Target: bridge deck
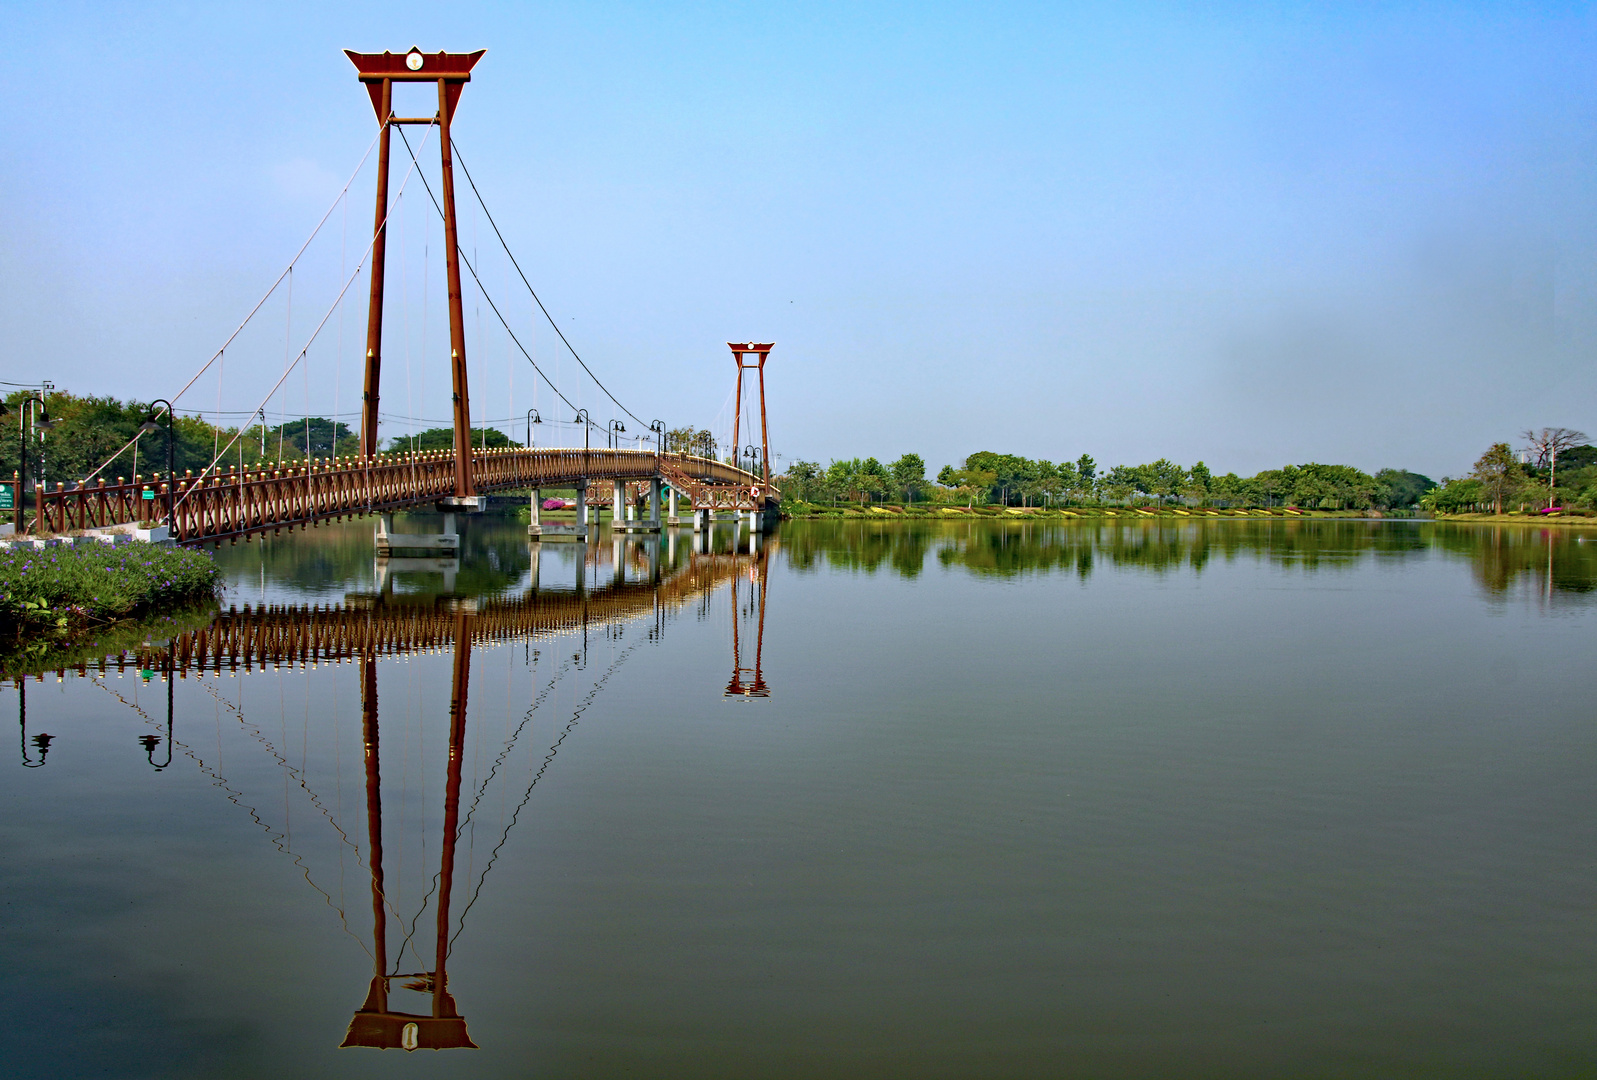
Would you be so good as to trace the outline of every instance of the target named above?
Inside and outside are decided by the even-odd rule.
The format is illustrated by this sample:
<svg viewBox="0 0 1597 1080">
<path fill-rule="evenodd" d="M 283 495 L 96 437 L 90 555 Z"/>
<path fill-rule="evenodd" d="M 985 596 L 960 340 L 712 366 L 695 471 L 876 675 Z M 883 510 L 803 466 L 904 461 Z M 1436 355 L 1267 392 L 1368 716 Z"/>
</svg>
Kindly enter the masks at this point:
<svg viewBox="0 0 1597 1080">
<path fill-rule="evenodd" d="M 270 469 L 237 471 L 169 480 L 142 480 L 39 492 L 39 530 L 60 533 L 144 521 L 165 521 L 170 503 L 176 541 L 185 544 L 207 543 L 310 524 L 316 521 L 431 504 L 455 494 L 453 451 L 383 454 L 368 458 L 334 458 Z M 646 450 L 502 448 L 474 451 L 472 473 L 477 493 L 572 486 L 585 481 L 647 481 L 659 478 L 687 491 L 693 505 L 719 509 L 762 509 L 779 498 L 777 490 L 752 473 L 707 458 Z"/>
</svg>

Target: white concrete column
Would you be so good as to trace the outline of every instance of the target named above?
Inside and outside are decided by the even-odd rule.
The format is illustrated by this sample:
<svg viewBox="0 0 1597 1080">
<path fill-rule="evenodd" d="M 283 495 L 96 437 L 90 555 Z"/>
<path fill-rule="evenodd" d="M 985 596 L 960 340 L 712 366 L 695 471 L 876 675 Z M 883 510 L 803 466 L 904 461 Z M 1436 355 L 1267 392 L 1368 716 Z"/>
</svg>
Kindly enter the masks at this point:
<svg viewBox="0 0 1597 1080">
<path fill-rule="evenodd" d="M 672 486 L 669 489 L 669 504 L 668 515 L 670 520 L 675 523 L 678 518 L 678 493 L 676 487 Z"/>
<path fill-rule="evenodd" d="M 656 476 L 651 482 L 649 496 L 650 524 L 657 529 L 661 526 L 661 480 Z"/>
<path fill-rule="evenodd" d="M 577 481 L 576 496 L 576 516 L 579 535 L 585 537 L 589 521 L 586 494 L 588 481 L 585 477 Z"/>
<path fill-rule="evenodd" d="M 541 528 L 542 490 L 535 487 L 532 492 L 530 508 L 529 528 Z"/>
<path fill-rule="evenodd" d="M 619 525 L 625 518 L 624 505 L 624 482 L 617 480 L 613 482 L 612 503 L 612 526 Z"/>
</svg>

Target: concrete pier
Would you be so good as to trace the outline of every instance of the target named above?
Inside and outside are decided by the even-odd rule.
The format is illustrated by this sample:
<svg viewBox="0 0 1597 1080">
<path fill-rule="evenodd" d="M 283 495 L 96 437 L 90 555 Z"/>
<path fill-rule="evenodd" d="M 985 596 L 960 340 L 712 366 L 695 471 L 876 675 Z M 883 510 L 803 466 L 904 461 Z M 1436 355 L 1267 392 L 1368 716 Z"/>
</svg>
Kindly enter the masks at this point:
<svg viewBox="0 0 1597 1080">
<path fill-rule="evenodd" d="M 376 554 L 381 557 L 391 557 L 401 553 L 439 557 L 457 557 L 460 545 L 456 514 L 449 512 L 444 514 L 443 530 L 437 533 L 399 533 L 394 530 L 392 513 L 379 514 L 375 534 Z"/>
</svg>

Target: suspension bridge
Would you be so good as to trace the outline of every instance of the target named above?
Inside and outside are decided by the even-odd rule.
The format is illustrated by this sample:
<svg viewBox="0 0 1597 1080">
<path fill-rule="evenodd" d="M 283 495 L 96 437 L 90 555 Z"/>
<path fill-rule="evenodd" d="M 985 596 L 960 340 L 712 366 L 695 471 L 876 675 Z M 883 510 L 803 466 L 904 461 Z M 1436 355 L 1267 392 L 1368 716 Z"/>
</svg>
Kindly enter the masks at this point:
<svg viewBox="0 0 1597 1080">
<path fill-rule="evenodd" d="M 351 274 L 340 273 L 341 287 L 298 350 L 286 347 L 282 374 L 247 415 L 262 415 L 298 370 L 310 395 L 312 346 L 325 335 L 363 271 L 370 276 L 358 453 L 312 457 L 307 405 L 305 457 L 294 461 L 244 462 L 242 426 L 202 469 L 109 479 L 104 473 L 125 447 L 80 481 L 36 489 L 34 531 L 59 534 L 106 530 L 137 523 L 164 524 L 171 540 L 184 545 L 214 544 L 343 518 L 433 507 L 446 514 L 442 535 L 398 537 L 385 517 L 376 537 L 378 548 L 448 548 L 456 514 L 480 512 L 492 493 L 530 491 L 534 540 L 560 534 L 585 541 L 606 501 L 616 527 L 646 532 L 681 523 L 679 500 L 685 500 L 696 528 L 722 514 L 761 530 L 778 516 L 780 492 L 772 482 L 763 369 L 774 342 L 728 342 L 737 369 L 729 456 L 718 460 L 713 438 L 668 447 L 664 422 L 645 422 L 616 398 L 571 344 L 528 281 L 463 161 L 461 171 L 517 278 L 591 385 L 610 402 L 613 418 L 602 424 L 549 377 L 486 286 L 480 265 L 461 244 L 456 206 L 454 118 L 465 85 L 484 53 L 424 53 L 415 48 L 403 53 L 347 53 L 377 115 L 375 213 L 372 235 Z M 396 202 L 415 178 L 442 224 L 448 315 L 452 450 L 383 450 L 377 438 L 383 387 L 386 270 Z M 512 345 L 580 429 L 582 447 L 533 447 L 532 425 L 544 422 L 537 409 L 527 410 L 527 447 L 473 445 L 462 269 Z M 155 400 L 160 408 L 129 445 L 165 424 L 170 462 L 176 406 L 209 372 L 215 373 L 219 410 L 227 355 L 280 289 L 285 290 L 291 328 L 294 269 L 346 196 L 373 151 L 370 146 L 355 173 L 278 279 L 221 346 L 172 398 Z M 575 490 L 575 522 L 544 522 L 540 514 L 542 490 Z M 394 104 L 396 86 L 436 92 L 436 112 L 400 117 Z M 391 136 L 398 133 L 408 161 L 394 197 L 390 197 Z M 745 407 L 745 372 L 757 375 L 760 443 L 743 446 L 745 416 L 753 440 L 753 378 Z M 430 138 L 438 142 L 438 190 L 434 191 L 418 156 Z M 633 448 L 621 447 L 625 416 L 635 423 Z M 23 496 L 15 499 L 18 531 L 23 531 Z M 413 147 L 405 128 L 420 127 L 424 132 Z M 596 428 L 608 445 L 591 446 Z M 671 505 L 662 520 L 662 497 Z"/>
</svg>

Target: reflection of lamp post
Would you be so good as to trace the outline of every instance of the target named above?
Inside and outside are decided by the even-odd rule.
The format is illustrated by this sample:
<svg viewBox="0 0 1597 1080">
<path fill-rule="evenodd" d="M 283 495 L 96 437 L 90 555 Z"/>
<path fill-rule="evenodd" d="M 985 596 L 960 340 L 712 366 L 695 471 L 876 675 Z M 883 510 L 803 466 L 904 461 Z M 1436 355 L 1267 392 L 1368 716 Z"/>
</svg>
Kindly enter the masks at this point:
<svg viewBox="0 0 1597 1080">
<path fill-rule="evenodd" d="M 613 419 L 609 423 L 607 433 L 607 441 L 610 445 L 612 449 L 620 449 L 620 444 L 619 435 L 627 430 L 621 421 Z"/>
<path fill-rule="evenodd" d="M 533 424 L 541 424 L 541 416 L 536 409 L 529 409 L 527 412 L 527 448 L 532 449 L 534 444 L 533 429 Z"/>
<path fill-rule="evenodd" d="M 54 737 L 48 734 L 42 733 L 34 736 L 32 742 L 38 753 L 38 761 L 29 760 L 28 741 L 26 734 L 25 701 L 25 678 L 19 677 L 18 683 L 19 701 L 19 742 L 23 767 L 36 768 L 44 765 L 49 746 Z"/>
<path fill-rule="evenodd" d="M 169 654 L 166 673 L 168 715 L 166 735 L 166 757 L 163 763 L 158 764 L 153 761 L 154 750 L 161 742 L 160 737 L 154 734 L 147 734 L 140 736 L 138 742 L 146 750 L 148 762 L 158 772 L 169 766 L 172 758 L 174 677 Z"/>
<path fill-rule="evenodd" d="M 170 536 L 175 540 L 175 439 L 174 416 L 171 404 L 164 399 L 156 399 L 150 403 L 152 410 L 156 404 L 165 405 L 167 421 L 167 465 L 167 524 Z M 159 413 L 153 411 L 140 428 L 140 432 L 153 432 L 161 429 L 157 421 Z"/>
</svg>

